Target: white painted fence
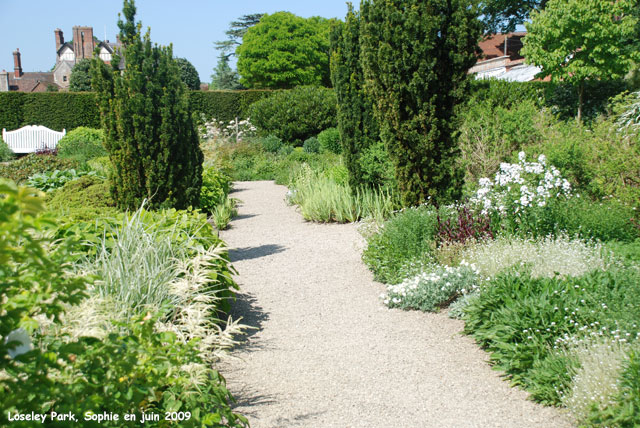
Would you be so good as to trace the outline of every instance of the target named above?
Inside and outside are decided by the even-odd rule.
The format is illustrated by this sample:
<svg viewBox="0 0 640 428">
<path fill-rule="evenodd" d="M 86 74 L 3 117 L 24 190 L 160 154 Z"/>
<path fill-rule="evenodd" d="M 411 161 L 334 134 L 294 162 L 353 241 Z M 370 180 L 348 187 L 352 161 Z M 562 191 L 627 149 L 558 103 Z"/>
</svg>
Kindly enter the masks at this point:
<svg viewBox="0 0 640 428">
<path fill-rule="evenodd" d="M 43 126 L 29 125 L 13 131 L 7 131 L 3 127 L 2 134 L 2 138 L 14 152 L 19 154 L 30 153 L 43 149 L 54 149 L 61 138 L 66 135 L 66 130 L 59 132 L 50 129 Z"/>
</svg>

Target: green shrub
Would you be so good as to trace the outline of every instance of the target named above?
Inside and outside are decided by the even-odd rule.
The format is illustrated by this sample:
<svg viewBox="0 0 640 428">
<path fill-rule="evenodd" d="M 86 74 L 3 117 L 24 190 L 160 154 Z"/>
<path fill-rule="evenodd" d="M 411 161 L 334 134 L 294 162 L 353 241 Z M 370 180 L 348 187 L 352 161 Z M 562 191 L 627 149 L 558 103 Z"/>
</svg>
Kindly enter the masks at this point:
<svg viewBox="0 0 640 428">
<path fill-rule="evenodd" d="M 104 132 L 100 129 L 96 129 L 84 127 L 79 127 L 66 134 L 58 143 L 58 155 L 62 158 L 69 158 L 76 159 L 81 162 L 85 162 L 94 158 L 109 155 L 103 145 L 104 137 Z"/>
<path fill-rule="evenodd" d="M 640 147 L 637 143 L 637 137 L 618 130 L 619 126 L 611 119 L 600 119 L 593 122 L 591 127 L 582 126 L 573 121 L 542 124 L 543 138 L 536 144 L 523 149 L 530 154 L 546 153 L 550 163 L 557 167 L 571 182 L 575 190 L 592 198 L 613 197 L 634 205 L 640 198 L 640 183 L 637 178 L 640 170 Z"/>
<path fill-rule="evenodd" d="M 37 173 L 50 172 L 57 170 L 62 170 L 75 169 L 79 166 L 77 161 L 69 159 L 63 159 L 51 154 L 36 154 L 34 153 L 0 166 L 0 177 L 12 180 L 19 184 L 25 183 L 30 177 Z"/>
<path fill-rule="evenodd" d="M 336 101 L 334 91 L 326 88 L 310 87 L 299 87 L 291 90 L 275 92 L 272 96 L 258 101 L 249 107 L 249 117 L 262 135 L 274 134 L 285 142 L 301 145 L 303 141 L 330 127 L 336 126 Z"/>
<path fill-rule="evenodd" d="M 278 151 L 278 155 L 283 156 L 285 157 L 289 155 L 294 151 L 294 147 L 292 145 L 286 144 L 285 143 Z"/>
<path fill-rule="evenodd" d="M 412 262 L 429 262 L 433 260 L 432 252 L 435 248 L 434 237 L 437 231 L 437 211 L 432 207 L 423 206 L 423 207 L 406 209 L 387 221 L 379 233 L 370 238 L 363 254 L 363 259 L 367 265 L 373 272 L 376 280 L 390 284 L 396 284 L 404 280 L 403 269 Z"/>
<path fill-rule="evenodd" d="M 396 188 L 395 173 L 395 169 L 392 163 L 388 152 L 383 143 L 379 141 L 368 146 L 362 151 L 357 159 L 359 165 L 360 177 L 363 185 L 370 187 L 374 187 L 379 186 Z"/>
<path fill-rule="evenodd" d="M 317 138 L 315 137 L 310 137 L 304 141 L 303 148 L 304 152 L 307 153 L 313 154 L 321 152 L 320 151 L 320 144 Z"/>
<path fill-rule="evenodd" d="M 85 176 L 76 180 L 68 182 L 61 188 L 47 194 L 47 208 L 64 216 L 67 221 L 91 221 L 96 218 L 108 216 L 117 213 L 116 205 L 110 195 L 108 181 L 94 176 Z"/>
<path fill-rule="evenodd" d="M 227 389 L 223 378 L 212 369 L 202 350 L 201 342 L 166 330 L 166 324 L 158 331 L 159 321 L 166 321 L 168 311 L 146 313 L 143 307 L 137 308 L 146 315 L 132 317 L 130 322 L 117 321 L 118 313 L 110 312 L 104 325 L 98 324 L 107 331 L 99 337 L 72 337 L 60 329 L 67 328 L 71 317 L 60 315 L 76 311 L 88 302 L 86 288 L 90 276 L 76 274 L 72 269 L 77 256 L 73 252 L 75 236 L 53 241 L 42 226 L 54 223 L 41 215 L 42 202 L 27 189 L 3 182 L 0 191 L 0 255 L 4 262 L 0 264 L 0 297 L 7 311 L 0 312 L 0 335 L 10 341 L 0 340 L 0 367 L 4 374 L 0 379 L 3 407 L 6 412 L 25 412 L 46 413 L 53 408 L 60 413 L 72 412 L 83 418 L 85 412 L 123 414 L 127 413 L 183 411 L 190 412 L 190 418 L 180 426 L 197 427 L 220 422 L 219 426 L 247 426 L 246 419 L 232 412 L 229 405 L 233 399 Z M 107 421 L 101 425 L 108 427 L 122 427 L 122 421 Z M 101 308 L 87 314 L 94 322 Z M 122 263 L 123 268 L 131 272 L 129 259 Z M 0 414 L 0 424 L 6 425 L 6 413 Z M 144 266 L 136 265 L 136 270 L 144 272 Z M 165 426 L 151 422 L 149 426 Z M 25 300 L 25 289 L 29 297 Z"/>
<path fill-rule="evenodd" d="M 333 127 L 324 130 L 318 134 L 317 138 L 323 151 L 328 151 L 337 154 L 341 153 L 342 149 L 339 130 Z"/>
<path fill-rule="evenodd" d="M 558 236 L 563 234 L 588 240 L 594 239 L 604 241 L 613 241 L 631 242 L 640 237 L 640 231 L 632 221 L 636 213 L 633 208 L 614 200 L 604 200 L 600 202 L 596 202 L 583 198 L 573 197 L 567 200 L 558 200 L 552 201 L 544 207 L 532 207 L 527 214 L 527 220 L 517 224 L 514 229 L 520 236 L 533 236 L 542 237 L 548 235 Z M 511 222 L 508 229 L 515 223 Z"/>
<path fill-rule="evenodd" d="M 608 242 L 605 244 L 605 248 L 611 251 L 617 259 L 621 261 L 626 265 L 630 265 L 637 264 L 640 260 L 640 240 L 637 240 L 633 242 Z"/>
<path fill-rule="evenodd" d="M 541 362 L 550 357 L 555 346 L 566 345 L 569 338 L 586 335 L 590 332 L 635 337 L 638 332 L 637 318 L 640 314 L 640 295 L 634 292 L 640 279 L 639 272 L 635 270 L 612 269 L 606 272 L 594 271 L 580 277 L 556 278 L 532 278 L 527 272 L 517 271 L 499 275 L 488 283 L 477 298 L 467 306 L 465 332 L 474 336 L 477 341 L 491 353 L 491 358 L 498 369 L 505 371 L 514 382 L 534 391 L 548 391 L 534 398 L 557 405 L 560 397 L 549 393 L 549 381 L 554 378 L 542 369 Z M 537 360 L 538 371 L 532 371 Z"/>
<path fill-rule="evenodd" d="M 44 404 L 56 399 L 64 400 L 65 396 L 57 395 L 55 382 L 50 376 L 60 367 L 56 360 L 59 355 L 46 356 L 51 349 L 46 343 L 40 348 L 37 334 L 43 319 L 60 325 L 62 315 L 69 305 L 77 304 L 86 296 L 87 278 L 73 274 L 70 264 L 74 259 L 68 240 L 60 241 L 54 246 L 53 240 L 44 233 L 44 225 L 53 219 L 43 217 L 43 202 L 33 190 L 18 187 L 12 182 L 0 180 L 0 288 L 0 299 L 3 309 L 0 314 L 0 369 L 3 373 L 0 384 L 4 412 L 0 417 L 0 424 L 4 425 L 6 411 L 35 412 L 40 413 Z"/>
<path fill-rule="evenodd" d="M 59 348 L 59 356 L 70 368 L 66 374 L 65 384 L 54 386 L 65 388 L 64 397 L 59 393 L 48 397 L 47 401 L 54 400 L 55 409 L 60 413 L 71 412 L 82 418 L 87 411 L 97 415 L 104 413 L 123 414 L 157 413 L 163 417 L 166 412 L 188 412 L 189 419 L 180 422 L 180 426 L 189 427 L 213 426 L 248 427 L 247 419 L 233 412 L 230 407 L 233 398 L 226 387 L 224 378 L 203 359 L 195 340 L 184 344 L 174 332 L 158 332 L 155 327 L 157 315 L 150 318 L 137 317 L 126 323 L 116 323 L 117 330 L 102 339 L 85 337 Z M 107 421 L 98 425 L 113 428 L 125 426 L 121 419 L 115 422 Z M 148 421 L 144 425 L 152 427 L 166 426 L 161 422 Z M 102 379 L 98 383 L 92 379 Z"/>
<path fill-rule="evenodd" d="M 212 213 L 215 207 L 220 204 L 223 203 L 229 193 L 231 180 L 214 167 L 209 167 L 204 169 L 203 173 L 202 188 L 200 194 L 200 208 L 205 212 Z"/>
<path fill-rule="evenodd" d="M 137 209 L 145 199 L 152 208 L 174 207 L 181 209 L 198 205 L 202 180 L 203 153 L 200 148 L 197 130 L 190 110 L 186 86 L 181 82 L 179 67 L 173 59 L 173 48 L 154 45 L 149 42 L 149 33 L 143 36 L 140 27 L 135 24 L 136 7 L 132 2 L 125 2 L 123 8 L 124 20 L 119 20 L 120 34 L 124 48 L 122 55 L 126 58 L 124 70 L 108 66 L 95 57 L 91 64 L 92 86 L 97 90 L 102 127 L 105 131 L 105 146 L 113 163 L 114 173 L 110 177 L 112 196 L 121 209 Z"/>
<path fill-rule="evenodd" d="M 361 39 L 360 34 L 362 22 L 360 14 L 350 4 L 344 22 L 335 23 L 330 34 L 331 50 L 330 66 L 332 83 L 335 89 L 337 104 L 337 118 L 345 164 L 349 172 L 349 184 L 353 190 L 362 186 L 371 187 L 377 187 L 387 184 L 382 180 L 378 180 L 381 176 L 372 173 L 367 160 L 361 159 L 380 138 L 380 131 L 378 122 L 374 115 L 374 102 L 365 92 L 365 82 L 363 66 L 361 59 Z M 387 152 L 384 160 L 389 161 L 389 157 Z M 394 170 L 391 170 L 391 177 L 394 177 Z"/>
<path fill-rule="evenodd" d="M 494 79 L 471 81 L 471 101 L 486 101 L 490 104 L 507 108 L 515 107 L 523 101 L 533 101 L 536 106 L 549 108 L 562 119 L 573 119 L 577 110 L 578 99 L 577 90 L 570 82 L 512 82 Z M 598 115 L 606 112 L 610 98 L 628 89 L 628 84 L 622 80 L 612 81 L 593 80 L 585 82 L 584 105 L 584 116 L 586 120 L 594 119 Z"/>
<path fill-rule="evenodd" d="M 5 162 L 11 160 L 15 157 L 15 154 L 8 145 L 8 144 L 3 141 L 1 137 L 0 138 L 0 162 Z"/>
<path fill-rule="evenodd" d="M 461 114 L 461 121 L 459 142 L 461 151 L 460 162 L 465 171 L 465 182 L 470 183 L 476 183 L 480 178 L 492 176 L 498 171 L 500 163 L 509 161 L 513 153 L 540 140 L 541 132 L 537 125 L 537 116 L 541 115 L 539 108 L 534 101 L 524 100 L 511 106 L 503 106 L 488 100 L 477 101 L 471 100 Z M 547 153 L 545 150 L 539 153 Z"/>
<path fill-rule="evenodd" d="M 283 146 L 282 139 L 274 135 L 269 135 L 269 136 L 262 138 L 261 141 L 262 146 L 265 151 L 271 153 L 277 153 Z"/>
<path fill-rule="evenodd" d="M 470 94 L 467 71 L 476 61 L 477 42 L 482 30 L 474 10 L 466 3 L 453 1 L 445 3 L 434 0 L 409 0 L 401 3 L 375 0 L 361 3 L 360 52 L 366 92 L 374 101 L 374 110 L 381 129 L 380 137 L 385 144 L 394 163 L 399 195 L 404 206 L 418 205 L 433 199 L 439 203 L 452 201 L 461 194 L 463 173 L 457 166 L 459 151 L 456 136 L 458 126 L 457 113 Z M 448 54 L 442 56 L 441 48 L 447 46 Z"/>
</svg>

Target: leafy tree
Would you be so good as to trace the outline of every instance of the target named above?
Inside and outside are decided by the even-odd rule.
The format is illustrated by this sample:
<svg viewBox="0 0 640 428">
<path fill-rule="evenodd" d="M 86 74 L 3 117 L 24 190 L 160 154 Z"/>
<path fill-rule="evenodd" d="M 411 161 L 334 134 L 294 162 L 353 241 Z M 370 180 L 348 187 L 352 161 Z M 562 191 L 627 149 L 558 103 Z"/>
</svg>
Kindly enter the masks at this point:
<svg viewBox="0 0 640 428">
<path fill-rule="evenodd" d="M 72 70 L 69 81 L 70 83 L 69 90 L 74 92 L 87 91 L 92 91 L 91 85 L 90 68 L 91 61 L 87 58 L 83 58 L 75 64 Z"/>
<path fill-rule="evenodd" d="M 185 83 L 188 88 L 192 90 L 200 90 L 200 80 L 199 75 L 196 69 L 187 59 L 183 58 L 175 58 L 175 61 L 179 67 L 181 80 Z"/>
<path fill-rule="evenodd" d="M 375 102 L 374 110 L 381 127 L 381 137 L 388 149 L 395 167 L 397 182 L 404 206 L 422 204 L 432 197 L 437 202 L 459 197 L 462 175 L 456 164 L 459 151 L 456 141 L 456 115 L 458 107 L 468 94 L 468 81 L 467 70 L 476 62 L 477 42 L 481 34 L 481 26 L 476 9 L 468 0 L 364 0 L 361 6 L 361 54 L 365 80 L 365 89 Z"/>
<path fill-rule="evenodd" d="M 91 62 L 88 58 L 83 58 L 75 64 L 71 72 L 69 81 L 70 83 L 69 90 L 74 92 L 87 91 L 91 91 L 91 85 L 90 68 Z"/>
<path fill-rule="evenodd" d="M 230 23 L 230 28 L 224 33 L 228 36 L 228 40 L 214 42 L 215 48 L 220 51 L 227 59 L 231 56 L 235 55 L 235 49 L 242 43 L 242 39 L 249 28 L 259 23 L 260 19 L 265 15 L 262 13 L 256 13 L 252 14 L 244 15 L 237 20 Z"/>
<path fill-rule="evenodd" d="M 221 53 L 219 57 L 218 62 L 214 69 L 214 73 L 211 77 L 212 81 L 211 89 L 228 90 L 242 89 L 242 86 L 239 81 L 239 77 L 237 72 L 231 69 L 229 65 L 229 56 Z"/>
<path fill-rule="evenodd" d="M 114 173 L 111 179 L 112 193 L 120 208 L 135 209 L 147 198 L 151 207 L 161 207 L 170 206 L 178 208 L 197 207 L 202 179 L 202 166 L 203 156 L 199 146 L 197 132 L 188 109 L 188 101 L 185 87 L 181 81 L 177 63 L 173 59 L 172 48 L 152 45 L 149 31 L 142 37 L 141 24 L 134 21 L 136 10 L 134 0 L 125 0 L 123 10 L 124 20 L 118 21 L 123 49 L 125 68 L 121 73 L 118 69 L 120 58 L 116 56 L 109 67 L 96 58 L 91 61 L 92 82 L 98 94 L 98 102 L 106 138 L 105 145 L 114 168 Z"/>
<path fill-rule="evenodd" d="M 636 21 L 629 13 L 636 0 L 549 0 L 544 11 L 532 13 L 532 22 L 526 24 L 528 34 L 525 38 L 522 53 L 530 63 L 540 66 L 542 70 L 539 76 L 550 76 L 554 79 L 560 79 L 574 84 L 578 91 L 578 104 L 577 119 L 581 122 L 584 97 L 585 80 L 621 78 L 628 72 L 634 60 L 639 58 L 636 46 L 628 41 L 634 36 L 634 26 Z"/>
<path fill-rule="evenodd" d="M 265 14 L 257 25 L 249 28 L 243 38 L 243 42 L 236 49 L 238 71 L 241 77 L 240 82 L 245 86 L 251 88 L 290 88 L 302 85 L 330 85 L 328 31 L 330 24 L 328 20 L 321 18 L 313 18 L 307 19 L 296 16 L 288 12 L 278 12 L 271 15 Z"/>
<path fill-rule="evenodd" d="M 480 3 L 482 19 L 485 26 L 485 33 L 492 34 L 499 32 L 513 32 L 518 24 L 521 24 L 528 20 L 532 11 L 543 10 L 548 0 L 485 0 Z"/>
<path fill-rule="evenodd" d="M 361 19 L 358 12 L 354 12 L 352 4 L 348 4 L 349 9 L 344 24 L 340 22 L 334 25 L 331 35 L 331 75 L 338 102 L 337 111 L 339 128 L 342 145 L 342 151 L 349 174 L 349 183 L 352 188 L 356 188 L 364 184 L 373 185 L 379 185 L 380 183 L 368 182 L 363 175 L 361 164 L 361 158 L 364 154 L 366 149 L 379 140 L 379 127 L 374 117 L 373 110 L 373 102 L 364 94 L 364 76 L 360 59 L 360 31 Z"/>
</svg>

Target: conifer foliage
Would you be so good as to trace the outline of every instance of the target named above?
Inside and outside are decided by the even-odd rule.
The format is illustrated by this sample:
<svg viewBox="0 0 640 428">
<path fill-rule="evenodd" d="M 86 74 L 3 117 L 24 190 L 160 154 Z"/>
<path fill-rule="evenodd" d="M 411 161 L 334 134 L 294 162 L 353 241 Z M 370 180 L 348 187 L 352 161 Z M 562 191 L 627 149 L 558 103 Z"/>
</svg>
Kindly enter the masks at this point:
<svg viewBox="0 0 640 428">
<path fill-rule="evenodd" d="M 134 0 L 124 0 L 123 14 L 125 20 L 119 19 L 120 36 L 123 46 L 108 67 L 95 57 L 92 62 L 92 84 L 98 93 L 98 102 L 106 139 L 105 144 L 114 167 L 114 173 L 111 179 L 112 193 L 119 206 L 124 209 L 136 209 L 146 198 L 151 208 L 172 207 L 180 209 L 198 205 L 201 183 L 203 155 L 199 147 L 197 132 L 188 109 L 188 102 L 185 85 L 181 82 L 179 67 L 173 58 L 171 46 L 163 47 L 151 43 L 149 29 L 145 35 L 141 36 L 141 23 L 134 22 L 136 10 Z M 124 70 L 119 70 L 120 54 L 123 58 Z"/>
<path fill-rule="evenodd" d="M 467 71 L 476 61 L 477 42 L 482 32 L 476 9 L 470 0 L 364 0 L 361 5 L 361 54 L 365 80 L 365 90 L 375 101 L 374 110 L 381 126 L 381 136 L 395 165 L 396 177 L 404 205 L 416 205 L 424 202 L 430 197 L 438 201 L 444 201 L 457 197 L 460 191 L 462 176 L 456 166 L 458 151 L 455 136 L 457 106 L 463 101 L 468 89 Z"/>
<path fill-rule="evenodd" d="M 349 174 L 349 183 L 352 189 L 368 184 L 375 185 L 381 183 L 366 183 L 363 174 L 360 159 L 364 151 L 379 139 L 379 128 L 373 114 L 373 103 L 364 93 L 364 77 L 360 59 L 360 24 L 361 20 L 359 14 L 353 10 L 353 6 L 349 4 L 349 9 L 344 23 L 339 22 L 333 25 L 331 36 L 331 76 L 338 102 L 338 122 L 342 147 L 342 151 Z"/>
</svg>

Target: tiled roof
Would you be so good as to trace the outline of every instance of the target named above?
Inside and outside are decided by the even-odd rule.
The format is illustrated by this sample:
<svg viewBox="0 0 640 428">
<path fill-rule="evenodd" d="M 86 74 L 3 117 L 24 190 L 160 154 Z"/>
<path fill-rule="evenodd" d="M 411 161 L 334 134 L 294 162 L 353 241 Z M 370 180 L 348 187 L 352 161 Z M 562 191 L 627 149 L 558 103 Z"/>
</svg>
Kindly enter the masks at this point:
<svg viewBox="0 0 640 428">
<path fill-rule="evenodd" d="M 479 43 L 479 46 L 484 56 L 479 61 L 500 57 L 505 55 L 504 48 L 505 34 L 496 34 L 488 37 Z M 508 34 L 507 51 L 508 56 L 513 60 L 522 58 L 519 52 L 522 47 L 522 39 L 526 34 L 526 32 L 516 32 Z"/>
<path fill-rule="evenodd" d="M 53 72 L 25 72 L 20 78 L 16 78 L 12 75 L 9 75 L 9 87 L 11 91 L 32 92 L 41 92 L 45 91 L 47 86 L 50 84 L 57 86 L 54 81 Z"/>
</svg>

